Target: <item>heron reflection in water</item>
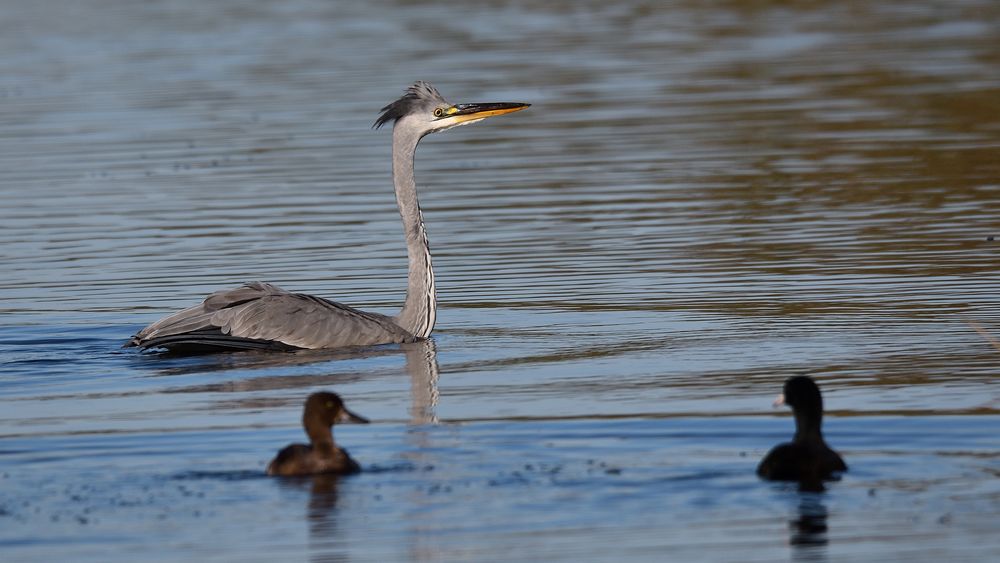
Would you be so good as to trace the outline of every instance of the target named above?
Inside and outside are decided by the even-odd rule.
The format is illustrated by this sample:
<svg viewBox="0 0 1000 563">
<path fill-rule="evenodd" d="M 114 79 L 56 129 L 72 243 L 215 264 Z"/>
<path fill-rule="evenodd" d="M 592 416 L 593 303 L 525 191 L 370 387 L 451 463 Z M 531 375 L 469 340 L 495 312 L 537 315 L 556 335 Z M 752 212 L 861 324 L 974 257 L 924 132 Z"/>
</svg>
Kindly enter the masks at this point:
<svg viewBox="0 0 1000 563">
<path fill-rule="evenodd" d="M 425 135 L 527 108 L 527 103 L 488 103 L 450 104 L 430 83 L 417 82 L 399 99 L 384 107 L 373 127 L 393 122 L 392 173 L 396 197 L 403 224 L 408 253 L 408 286 L 404 304 L 398 315 L 390 316 L 362 311 L 333 301 L 309 295 L 289 292 L 267 283 L 253 282 L 238 288 L 213 293 L 201 303 L 161 319 L 141 330 L 126 343 L 125 347 L 164 348 L 176 352 L 208 352 L 228 350 L 275 350 L 316 349 L 412 342 L 427 338 L 432 332 L 436 317 L 436 292 L 430 252 L 414 179 L 414 154 L 418 143 Z"/>
</svg>

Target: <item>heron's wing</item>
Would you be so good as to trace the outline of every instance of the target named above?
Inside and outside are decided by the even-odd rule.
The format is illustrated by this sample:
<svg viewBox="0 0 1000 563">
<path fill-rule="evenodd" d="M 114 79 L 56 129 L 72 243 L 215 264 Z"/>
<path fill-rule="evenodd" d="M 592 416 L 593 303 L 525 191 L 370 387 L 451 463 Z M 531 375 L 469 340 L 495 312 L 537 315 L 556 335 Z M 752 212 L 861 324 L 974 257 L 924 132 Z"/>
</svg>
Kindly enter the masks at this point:
<svg viewBox="0 0 1000 563">
<path fill-rule="evenodd" d="M 193 345 L 238 348 L 252 348 L 271 347 L 275 344 L 298 348 L 325 348 L 405 342 L 415 340 L 411 334 L 398 326 L 387 316 L 364 312 L 338 303 L 308 295 L 288 292 L 270 284 L 254 282 L 235 289 L 213 293 L 201 303 L 158 321 L 139 332 L 129 344 L 143 347 Z"/>
</svg>

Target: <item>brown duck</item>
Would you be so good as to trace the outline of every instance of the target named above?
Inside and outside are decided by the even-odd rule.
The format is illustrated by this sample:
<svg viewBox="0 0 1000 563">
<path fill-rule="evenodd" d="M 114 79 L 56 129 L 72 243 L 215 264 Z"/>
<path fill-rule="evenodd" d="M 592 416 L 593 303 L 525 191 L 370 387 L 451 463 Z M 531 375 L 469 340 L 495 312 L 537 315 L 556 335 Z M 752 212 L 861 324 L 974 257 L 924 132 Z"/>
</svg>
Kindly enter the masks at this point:
<svg viewBox="0 0 1000 563">
<path fill-rule="evenodd" d="M 305 431 L 310 440 L 310 444 L 292 444 L 283 448 L 269 464 L 266 471 L 268 475 L 287 476 L 321 474 L 348 474 L 360 472 L 360 466 L 348 455 L 347 451 L 336 446 L 333 439 L 332 428 L 333 423 L 369 423 L 367 419 L 355 414 L 344 407 L 343 402 L 337 394 L 328 392 L 316 392 L 306 399 L 302 421 Z"/>
</svg>

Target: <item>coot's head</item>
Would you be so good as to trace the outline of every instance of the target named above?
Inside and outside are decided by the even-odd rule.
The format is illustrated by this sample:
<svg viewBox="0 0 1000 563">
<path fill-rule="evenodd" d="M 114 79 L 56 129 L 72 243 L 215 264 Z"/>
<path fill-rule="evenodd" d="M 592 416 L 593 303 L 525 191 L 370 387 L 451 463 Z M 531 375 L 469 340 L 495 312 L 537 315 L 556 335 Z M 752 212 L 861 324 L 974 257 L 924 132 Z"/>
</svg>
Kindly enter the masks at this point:
<svg viewBox="0 0 1000 563">
<path fill-rule="evenodd" d="M 328 427 L 335 423 L 368 423 L 369 420 L 354 413 L 347 409 L 338 395 L 330 392 L 318 392 L 310 395 L 305 404 L 303 419 L 304 424 L 308 427 L 312 423 L 318 423 Z"/>
<path fill-rule="evenodd" d="M 785 381 L 782 393 L 775 402 L 775 406 L 786 404 L 796 411 L 801 410 L 822 413 L 823 409 L 822 399 L 820 391 L 816 383 L 809 376 L 797 376 L 789 378 Z"/>
</svg>

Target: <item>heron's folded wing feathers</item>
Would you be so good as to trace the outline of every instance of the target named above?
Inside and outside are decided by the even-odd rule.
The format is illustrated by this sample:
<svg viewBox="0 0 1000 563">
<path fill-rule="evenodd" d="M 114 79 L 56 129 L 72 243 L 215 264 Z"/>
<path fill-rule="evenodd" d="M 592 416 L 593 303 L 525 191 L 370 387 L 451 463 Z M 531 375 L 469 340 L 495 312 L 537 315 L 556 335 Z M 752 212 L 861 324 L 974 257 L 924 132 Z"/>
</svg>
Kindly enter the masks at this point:
<svg viewBox="0 0 1000 563">
<path fill-rule="evenodd" d="M 211 295 L 201 304 L 181 311 L 147 327 L 136 336 L 139 345 L 146 341 L 216 328 L 224 335 L 235 338 L 277 342 L 300 348 L 320 348 L 414 341 L 412 335 L 397 325 L 387 316 L 363 312 L 341 304 L 308 295 L 288 292 L 270 284 L 254 282 L 232 290 L 217 292 Z"/>
</svg>

